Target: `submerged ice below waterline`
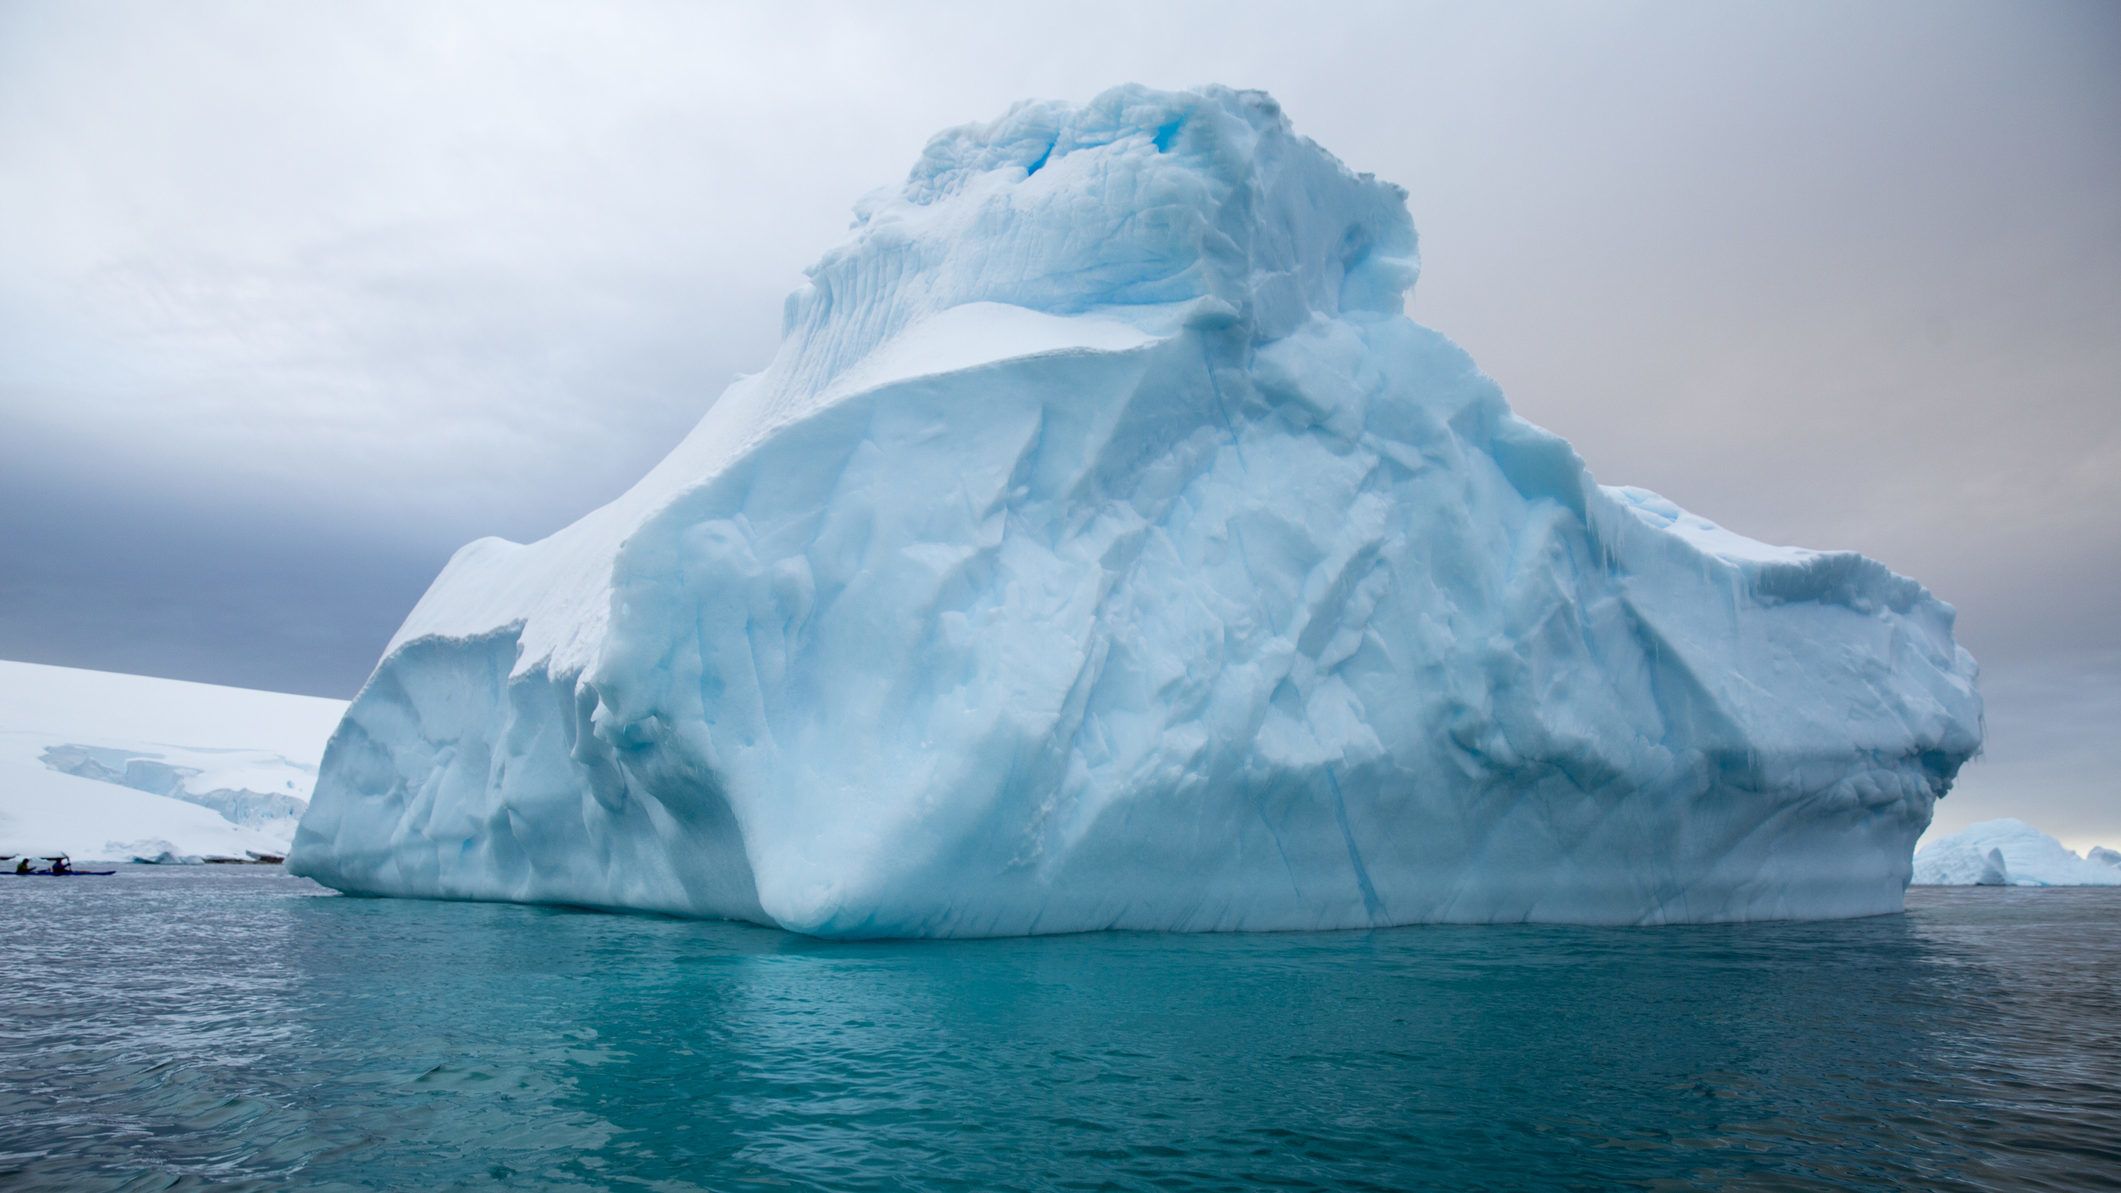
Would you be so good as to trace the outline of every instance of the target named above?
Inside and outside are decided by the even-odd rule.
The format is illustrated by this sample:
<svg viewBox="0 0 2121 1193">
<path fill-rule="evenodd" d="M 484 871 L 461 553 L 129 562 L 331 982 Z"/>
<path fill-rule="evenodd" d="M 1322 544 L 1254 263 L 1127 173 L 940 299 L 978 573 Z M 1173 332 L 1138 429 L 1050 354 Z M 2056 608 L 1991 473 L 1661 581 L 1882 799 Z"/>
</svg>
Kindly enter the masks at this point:
<svg viewBox="0 0 2121 1193">
<path fill-rule="evenodd" d="M 2074 1188 L 2121 1167 L 2121 1100 L 2103 1041 L 2121 1037 L 2121 890 L 1915 889 L 1904 918 L 1636 930 L 1558 926 L 1437 927 L 1325 934 L 1099 935 L 965 942 L 826 942 L 733 924 L 467 904 L 337 898 L 277 873 L 135 869 L 82 890 L 51 882 L 0 892 L 0 930 L 23 957 L 79 957 L 74 983 L 10 982 L 0 1004 L 0 1184 L 13 1189 L 115 1188 L 146 1170 L 182 1184 L 270 1188 L 1065 1188 L 1621 1187 Z"/>
</svg>

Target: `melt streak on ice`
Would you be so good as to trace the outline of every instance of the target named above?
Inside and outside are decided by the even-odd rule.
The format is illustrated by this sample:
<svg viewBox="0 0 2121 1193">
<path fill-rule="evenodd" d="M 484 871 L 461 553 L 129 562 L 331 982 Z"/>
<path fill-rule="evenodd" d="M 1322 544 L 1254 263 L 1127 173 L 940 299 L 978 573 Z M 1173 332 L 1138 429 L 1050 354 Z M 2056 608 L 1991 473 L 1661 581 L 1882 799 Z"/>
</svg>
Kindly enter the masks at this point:
<svg viewBox="0 0 2121 1193">
<path fill-rule="evenodd" d="M 1766 547 L 1640 490 L 1599 488 L 1566 442 L 1519 419 L 1461 349 L 1401 314 L 1418 263 L 1402 190 L 1342 166 L 1259 93 L 1121 88 L 1077 106 L 1042 101 L 934 138 L 906 182 L 863 201 L 853 230 L 786 303 L 784 343 L 767 369 L 734 385 L 665 461 L 610 506 L 533 545 L 483 539 L 460 550 L 407 620 L 332 741 L 289 865 L 349 892 L 571 903 L 733 917 L 826 936 L 1018 934 L 1113 928 L 1202 930 L 1334 928 L 1444 920 L 1635 922 L 1856 915 L 1900 908 L 1913 843 L 1981 736 L 1974 661 L 1953 642 L 1951 608 L 1864 556 Z"/>
</svg>

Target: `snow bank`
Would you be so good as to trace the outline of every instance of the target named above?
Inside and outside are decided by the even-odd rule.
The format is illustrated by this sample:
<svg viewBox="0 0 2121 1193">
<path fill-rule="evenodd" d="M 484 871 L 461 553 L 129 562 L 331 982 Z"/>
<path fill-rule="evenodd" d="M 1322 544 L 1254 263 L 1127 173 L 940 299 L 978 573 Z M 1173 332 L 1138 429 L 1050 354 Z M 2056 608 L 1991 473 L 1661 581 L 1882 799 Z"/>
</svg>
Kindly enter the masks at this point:
<svg viewBox="0 0 2121 1193">
<path fill-rule="evenodd" d="M 1925 885 L 1990 885 L 2045 886 L 2121 885 L 2121 868 L 2112 863 L 2081 857 L 2048 835 L 2019 820 L 2006 818 L 1981 822 L 1924 846 L 1914 857 L 1913 883 Z M 2094 849 L 2094 855 L 2114 853 L 2110 850 Z M 2001 857 L 2000 868 L 1991 859 Z"/>
<path fill-rule="evenodd" d="M 0 660 L 0 852 L 67 852 L 80 859 L 119 860 L 285 852 L 310 797 L 324 743 L 347 707 L 342 701 Z"/>
<path fill-rule="evenodd" d="M 40 856 L 65 852 L 77 860 L 174 861 L 216 856 L 243 858 L 252 853 L 280 855 L 285 846 L 277 836 L 233 824 L 206 807 L 46 770 L 0 762 L 0 854 Z"/>
<path fill-rule="evenodd" d="M 1117 88 L 1080 107 L 1041 102 L 935 138 L 906 182 L 863 200 L 854 230 L 787 302 L 782 348 L 764 371 L 731 387 L 678 447 L 626 495 L 540 543 L 480 540 L 459 551 L 410 615 L 334 739 L 289 865 L 340 889 L 387 894 L 545 901 L 736 917 L 823 935 L 971 935 L 1100 929 L 1275 929 L 1523 919 L 1619 922 L 1859 915 L 1900 908 L 1913 842 L 1981 736 L 1974 661 L 1954 643 L 1952 609 L 1870 559 L 1757 544 L 1640 489 L 1601 489 L 1565 442 L 1518 419 L 1462 350 L 1400 313 L 1417 271 L 1416 237 L 1399 188 L 1346 170 L 1257 93 Z"/>
</svg>

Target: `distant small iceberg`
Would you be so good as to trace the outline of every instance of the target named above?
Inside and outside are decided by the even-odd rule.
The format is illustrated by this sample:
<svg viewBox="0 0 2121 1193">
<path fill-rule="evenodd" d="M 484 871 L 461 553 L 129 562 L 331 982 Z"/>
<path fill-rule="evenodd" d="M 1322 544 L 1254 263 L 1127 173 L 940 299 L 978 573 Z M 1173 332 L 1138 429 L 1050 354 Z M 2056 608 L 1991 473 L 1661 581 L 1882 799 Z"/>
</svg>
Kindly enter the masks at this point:
<svg viewBox="0 0 2121 1193">
<path fill-rule="evenodd" d="M 159 865 L 203 865 L 205 858 L 200 855 L 181 852 L 168 842 L 157 841 L 150 843 L 135 843 L 124 860 L 134 864 Z"/>
<path fill-rule="evenodd" d="M 184 853 L 166 842 L 135 843 L 125 855 L 125 860 L 133 864 L 179 866 L 234 864 L 278 865 L 284 863 L 284 854 L 253 850 L 244 850 L 241 855 Z"/>
<path fill-rule="evenodd" d="M 2077 855 L 2054 838 L 2017 819 L 2005 818 L 1975 824 L 1929 844 L 1914 856 L 1912 885 L 2045 886 L 2121 886 L 2121 852 L 2095 846 L 2087 857 Z"/>
</svg>

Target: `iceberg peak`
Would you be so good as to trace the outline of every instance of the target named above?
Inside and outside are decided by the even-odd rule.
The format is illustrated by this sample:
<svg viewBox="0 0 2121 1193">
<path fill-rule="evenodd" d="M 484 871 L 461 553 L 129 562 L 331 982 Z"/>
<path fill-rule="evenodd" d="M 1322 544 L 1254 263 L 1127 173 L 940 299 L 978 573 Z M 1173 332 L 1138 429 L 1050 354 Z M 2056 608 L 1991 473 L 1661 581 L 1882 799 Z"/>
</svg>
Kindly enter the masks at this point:
<svg viewBox="0 0 2121 1193">
<path fill-rule="evenodd" d="M 1397 315 L 1418 273 L 1416 236 L 1401 188 L 1350 170 L 1316 143 L 1296 133 L 1277 104 L 1262 92 L 1210 87 L 1176 93 L 1124 85 L 1079 106 L 1052 101 L 1022 102 L 996 121 L 953 128 L 934 137 L 903 185 L 873 192 L 860 203 L 851 237 L 809 268 L 809 282 L 787 299 L 782 363 L 789 386 L 819 388 L 890 337 L 929 314 L 971 302 L 994 302 L 1062 315 L 1099 311 L 1163 328 L 1188 318 L 1234 322 L 1258 342 L 1282 337 L 1313 316 Z"/>
</svg>

